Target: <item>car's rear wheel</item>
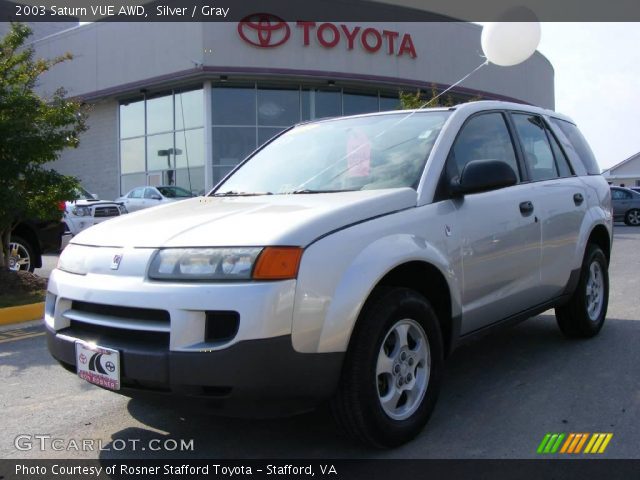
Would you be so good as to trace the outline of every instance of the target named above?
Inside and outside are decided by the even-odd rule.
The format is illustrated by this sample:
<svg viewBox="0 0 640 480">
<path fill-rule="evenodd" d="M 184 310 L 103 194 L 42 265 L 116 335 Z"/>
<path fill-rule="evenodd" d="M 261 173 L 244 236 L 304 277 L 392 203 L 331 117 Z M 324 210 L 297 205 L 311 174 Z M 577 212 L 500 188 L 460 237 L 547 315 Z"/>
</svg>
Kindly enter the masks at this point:
<svg viewBox="0 0 640 480">
<path fill-rule="evenodd" d="M 640 209 L 633 209 L 629 211 L 628 211 L 625 216 L 625 223 L 630 226 L 640 226 Z"/>
<path fill-rule="evenodd" d="M 338 423 L 348 435 L 368 445 L 383 448 L 398 446 L 414 438 L 426 424 L 435 406 L 440 384 L 443 366 L 443 348 L 438 318 L 427 300 L 415 291 L 404 288 L 390 288 L 381 292 L 366 306 L 357 323 L 346 358 L 338 391 L 332 402 L 332 410 Z"/>
<path fill-rule="evenodd" d="M 33 251 L 29 243 L 19 236 L 12 236 L 9 245 L 9 269 L 12 271 L 24 271 L 33 272 L 35 268 L 34 263 L 34 256 Z"/>
<path fill-rule="evenodd" d="M 607 311 L 609 290 L 608 265 L 606 258 L 601 248 L 593 244 L 589 244 L 583 261 L 578 286 L 567 304 L 555 309 L 557 321 L 560 329 L 564 335 L 570 338 L 586 338 L 594 336 L 599 333 L 604 323 Z"/>
</svg>

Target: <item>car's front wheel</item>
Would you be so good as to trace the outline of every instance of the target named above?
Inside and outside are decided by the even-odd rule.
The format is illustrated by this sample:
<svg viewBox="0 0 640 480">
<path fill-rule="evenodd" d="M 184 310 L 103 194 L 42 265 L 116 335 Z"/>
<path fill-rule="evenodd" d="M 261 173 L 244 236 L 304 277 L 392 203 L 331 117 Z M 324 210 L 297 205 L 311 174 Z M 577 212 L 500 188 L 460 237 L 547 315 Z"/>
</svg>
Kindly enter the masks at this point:
<svg viewBox="0 0 640 480">
<path fill-rule="evenodd" d="M 403 444 L 415 437 L 427 422 L 435 406 L 440 384 L 443 366 L 443 346 L 438 318 L 427 300 L 415 291 L 404 288 L 390 288 L 380 292 L 372 301 L 368 302 L 357 323 L 346 358 L 338 391 L 332 402 L 332 410 L 339 425 L 351 436 L 371 446 L 387 448 Z"/>
<path fill-rule="evenodd" d="M 601 248 L 593 244 L 589 244 L 582 265 L 578 286 L 567 304 L 555 309 L 556 317 L 559 327 L 563 334 L 570 338 L 586 338 L 594 336 L 600 331 L 604 323 L 607 311 L 609 290 L 608 262 Z"/>
<path fill-rule="evenodd" d="M 628 211 L 625 216 L 625 223 L 630 226 L 640 226 L 640 209 L 633 209 L 629 211 Z"/>
<path fill-rule="evenodd" d="M 9 245 L 9 269 L 12 271 L 20 271 L 18 270 L 33 272 L 35 268 L 34 261 L 34 256 L 32 248 L 29 242 L 18 236 L 12 236 Z"/>
</svg>

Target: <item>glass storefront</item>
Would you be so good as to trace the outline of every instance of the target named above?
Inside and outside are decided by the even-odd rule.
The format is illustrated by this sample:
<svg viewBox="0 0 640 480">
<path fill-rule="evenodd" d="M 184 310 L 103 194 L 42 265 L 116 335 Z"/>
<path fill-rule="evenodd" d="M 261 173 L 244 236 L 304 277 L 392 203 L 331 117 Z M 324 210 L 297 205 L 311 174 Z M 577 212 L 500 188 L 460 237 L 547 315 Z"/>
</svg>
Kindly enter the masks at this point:
<svg viewBox="0 0 640 480">
<path fill-rule="evenodd" d="M 213 176 L 210 181 L 215 185 L 253 150 L 295 123 L 323 118 L 397 109 L 401 106 L 396 92 L 381 92 L 377 90 L 355 91 L 334 87 L 313 88 L 298 85 L 285 86 L 259 82 L 236 83 L 218 82 L 213 84 L 211 92 L 211 159 Z M 211 185 L 205 185 L 205 106 L 203 88 L 175 90 L 133 99 L 121 103 L 119 115 L 121 191 L 122 195 L 136 187 L 146 185 L 176 185 L 199 194 Z"/>
<path fill-rule="evenodd" d="M 384 93 L 377 90 L 363 91 L 344 90 L 338 87 L 311 88 L 297 85 L 288 87 L 271 85 L 263 82 L 229 84 L 220 82 L 212 86 L 212 114 L 213 186 L 225 176 L 240 162 L 256 148 L 295 123 L 323 118 L 398 109 L 400 105 L 398 94 Z"/>
<path fill-rule="evenodd" d="M 205 190 L 204 175 L 205 156 L 204 149 L 204 104 L 203 89 L 176 90 L 157 95 L 134 99 L 120 103 L 120 163 L 121 181 L 120 190 L 122 195 L 136 187 L 147 185 L 176 185 L 196 193 L 201 193 Z"/>
</svg>

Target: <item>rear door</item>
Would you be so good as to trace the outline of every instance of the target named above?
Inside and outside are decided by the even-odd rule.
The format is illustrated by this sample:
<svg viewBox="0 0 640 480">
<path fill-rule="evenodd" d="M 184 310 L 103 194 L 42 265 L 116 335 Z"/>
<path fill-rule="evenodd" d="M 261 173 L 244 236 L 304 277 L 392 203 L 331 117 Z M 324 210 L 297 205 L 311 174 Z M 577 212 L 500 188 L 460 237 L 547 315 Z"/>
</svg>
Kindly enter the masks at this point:
<svg viewBox="0 0 640 480">
<path fill-rule="evenodd" d="M 451 235 L 459 237 L 461 265 L 463 282 L 462 295 L 463 316 L 461 333 L 465 334 L 496 322 L 534 306 L 538 301 L 540 250 L 540 226 L 536 218 L 534 202 L 534 186 L 522 182 L 522 166 L 517 157 L 512 138 L 512 133 L 506 121 L 505 113 L 497 111 L 474 115 L 464 124 L 455 141 L 447 160 L 446 175 L 448 181 L 459 175 L 466 164 L 473 160 L 499 160 L 511 165 L 520 181 L 517 185 L 492 191 L 466 195 L 462 198 L 451 198 L 453 209 Z"/>
<path fill-rule="evenodd" d="M 530 179 L 535 188 L 536 214 L 539 218 L 541 229 L 541 251 L 540 278 L 541 292 L 545 300 L 550 300 L 563 292 L 569 280 L 574 264 L 576 248 L 580 230 L 586 211 L 586 192 L 583 184 L 574 173 L 557 139 L 550 130 L 541 116 L 529 113 L 511 113 L 510 116 L 515 127 Z"/>
<path fill-rule="evenodd" d="M 622 189 L 618 188 L 611 188 L 612 200 L 612 204 L 614 212 L 614 216 L 615 220 L 619 221 L 623 221 L 625 217 L 627 210 L 631 207 L 632 195 L 628 192 Z"/>
</svg>

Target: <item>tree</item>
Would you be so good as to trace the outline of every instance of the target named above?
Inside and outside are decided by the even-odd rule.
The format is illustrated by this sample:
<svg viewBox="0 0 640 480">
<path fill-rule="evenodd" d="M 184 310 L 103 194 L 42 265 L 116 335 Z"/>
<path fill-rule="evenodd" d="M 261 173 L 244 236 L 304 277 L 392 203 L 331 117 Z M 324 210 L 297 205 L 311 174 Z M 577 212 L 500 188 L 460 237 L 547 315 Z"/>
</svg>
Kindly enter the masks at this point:
<svg viewBox="0 0 640 480">
<path fill-rule="evenodd" d="M 400 91 L 399 96 L 401 107 L 403 109 L 416 109 L 432 107 L 448 107 L 467 102 L 472 101 L 480 100 L 480 97 L 475 97 L 467 99 L 455 98 L 450 95 L 443 97 L 436 98 L 440 94 L 433 83 L 427 95 L 425 95 L 418 89 L 415 93 Z"/>
<path fill-rule="evenodd" d="M 78 146 L 80 134 L 86 130 L 86 111 L 78 101 L 66 98 L 66 92 L 62 87 L 46 98 L 36 92 L 39 78 L 57 64 L 73 59 L 70 53 L 51 59 L 36 59 L 33 47 L 25 44 L 32 32 L 26 25 L 13 23 L 8 34 L 0 40 L 0 236 L 2 248 L 0 270 L 9 270 L 9 242 L 12 229 L 23 219 L 36 218 L 46 220 L 60 217 L 59 202 L 75 198 L 75 190 L 78 184 L 76 179 L 46 168 L 46 163 L 56 160 L 63 148 Z"/>
</svg>

